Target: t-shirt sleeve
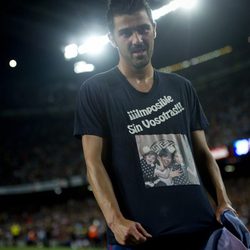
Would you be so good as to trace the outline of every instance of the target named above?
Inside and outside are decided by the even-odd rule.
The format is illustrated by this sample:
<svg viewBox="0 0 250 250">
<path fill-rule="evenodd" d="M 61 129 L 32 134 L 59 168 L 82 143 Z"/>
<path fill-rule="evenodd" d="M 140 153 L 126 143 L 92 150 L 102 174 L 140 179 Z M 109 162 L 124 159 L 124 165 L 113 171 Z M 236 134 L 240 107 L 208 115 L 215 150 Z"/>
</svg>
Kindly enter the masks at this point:
<svg viewBox="0 0 250 250">
<path fill-rule="evenodd" d="M 75 137 L 79 138 L 83 135 L 94 135 L 98 136 L 103 137 L 107 134 L 107 130 L 105 127 L 106 123 L 104 115 L 104 106 L 102 102 L 100 90 L 95 86 L 94 82 L 86 81 L 88 82 L 83 83 L 78 93 L 76 101 L 76 105 L 74 121 L 74 131 L 73 133 Z"/>
<path fill-rule="evenodd" d="M 209 124 L 206 116 L 204 112 L 202 107 L 195 89 L 194 89 L 193 85 L 189 82 L 189 94 L 190 112 L 190 125 L 191 131 L 200 130 L 205 130 L 208 128 Z"/>
</svg>

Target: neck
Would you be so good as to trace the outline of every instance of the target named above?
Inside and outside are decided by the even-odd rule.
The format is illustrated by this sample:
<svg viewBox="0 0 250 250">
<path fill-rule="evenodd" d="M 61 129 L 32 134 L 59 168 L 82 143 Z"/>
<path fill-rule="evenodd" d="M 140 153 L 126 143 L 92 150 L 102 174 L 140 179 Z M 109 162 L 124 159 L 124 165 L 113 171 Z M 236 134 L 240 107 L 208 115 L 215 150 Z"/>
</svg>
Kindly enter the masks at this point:
<svg viewBox="0 0 250 250">
<path fill-rule="evenodd" d="M 148 83 L 146 82 L 153 80 L 154 70 L 151 64 L 146 65 L 144 68 L 138 69 L 133 68 L 128 66 L 121 65 L 121 63 L 119 63 L 118 66 L 119 69 L 122 73 L 127 79 L 132 79 L 138 83 L 138 84 L 143 83 Z"/>
<path fill-rule="evenodd" d="M 139 91 L 144 92 L 149 92 L 153 85 L 154 70 L 151 64 L 149 64 L 143 68 L 141 69 L 135 69 L 130 67 L 126 67 L 122 66 L 119 62 L 118 67 L 122 74 L 126 77 L 128 81 L 133 87 Z"/>
</svg>

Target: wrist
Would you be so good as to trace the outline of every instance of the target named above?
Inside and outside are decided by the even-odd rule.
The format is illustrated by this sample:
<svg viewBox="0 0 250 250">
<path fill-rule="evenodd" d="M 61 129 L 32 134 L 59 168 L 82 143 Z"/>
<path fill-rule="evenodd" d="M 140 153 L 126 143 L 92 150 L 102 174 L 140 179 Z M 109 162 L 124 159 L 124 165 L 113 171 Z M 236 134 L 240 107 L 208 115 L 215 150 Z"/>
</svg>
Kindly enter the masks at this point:
<svg viewBox="0 0 250 250">
<path fill-rule="evenodd" d="M 108 220 L 107 218 L 107 224 L 112 231 L 116 224 L 121 224 L 121 222 L 123 219 L 123 217 L 121 213 L 116 212 L 112 214 Z"/>
<path fill-rule="evenodd" d="M 222 189 L 222 191 L 221 189 L 219 193 L 217 190 L 217 205 L 220 206 L 228 205 L 232 205 L 232 204 L 229 198 L 228 197 L 227 193 L 226 193 L 225 189 Z"/>
<path fill-rule="evenodd" d="M 223 198 L 217 199 L 217 205 L 220 206 L 229 206 L 227 205 L 231 206 L 232 204 L 232 203 L 227 196 L 226 199 L 224 196 Z"/>
</svg>

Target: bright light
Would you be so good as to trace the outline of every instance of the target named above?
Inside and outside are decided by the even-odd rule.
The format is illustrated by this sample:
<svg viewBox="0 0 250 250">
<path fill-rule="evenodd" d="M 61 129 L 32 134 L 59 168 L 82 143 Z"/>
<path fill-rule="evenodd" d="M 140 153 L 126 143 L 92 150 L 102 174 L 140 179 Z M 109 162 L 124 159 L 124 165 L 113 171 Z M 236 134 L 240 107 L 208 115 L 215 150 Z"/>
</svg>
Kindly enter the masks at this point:
<svg viewBox="0 0 250 250">
<path fill-rule="evenodd" d="M 229 156 L 229 152 L 227 147 L 225 146 L 221 146 L 216 148 L 211 149 L 211 153 L 216 160 L 225 158 Z"/>
<path fill-rule="evenodd" d="M 59 195 L 63 192 L 62 191 L 61 187 L 56 187 L 54 190 L 55 194 Z"/>
<path fill-rule="evenodd" d="M 71 45 L 67 45 L 64 50 L 64 57 L 67 59 L 69 59 L 77 57 L 78 53 L 78 46 L 75 44 L 69 44 Z"/>
<path fill-rule="evenodd" d="M 93 36 L 89 38 L 82 44 L 78 46 L 77 44 L 71 44 L 65 47 L 65 50 L 64 55 L 66 59 L 69 59 L 74 58 L 78 56 L 78 54 L 91 54 L 96 55 L 102 52 L 104 48 L 109 42 L 108 35 L 106 34 L 107 35 L 99 36 Z M 156 20 L 163 16 L 180 8 L 184 8 L 189 9 L 193 8 L 197 3 L 198 0 L 174 0 L 169 3 L 165 5 L 158 9 L 152 11 L 152 15 L 154 20 Z"/>
<path fill-rule="evenodd" d="M 78 74 L 78 73 L 91 72 L 95 69 L 94 65 L 92 64 L 87 64 L 86 62 L 82 61 L 75 63 L 74 66 L 74 72 Z"/>
<path fill-rule="evenodd" d="M 165 5 L 158 9 L 152 11 L 153 19 L 156 20 L 165 15 L 166 15 L 171 12 L 175 11 L 180 8 L 183 8 L 190 9 L 196 6 L 197 4 L 197 0 L 174 0 L 169 3 L 170 4 Z"/>
<path fill-rule="evenodd" d="M 9 66 L 13 68 L 14 68 L 18 65 L 17 64 L 16 60 L 12 59 L 11 61 L 10 59 Z"/>
<path fill-rule="evenodd" d="M 107 43 L 108 45 L 109 40 L 107 35 L 103 35 L 105 36 L 93 36 L 88 38 L 83 44 L 78 47 L 78 53 L 81 54 L 86 54 L 84 53 L 92 54 L 96 54 L 94 55 L 101 53 L 106 45 Z"/>
<path fill-rule="evenodd" d="M 87 188 L 87 189 L 92 192 L 92 188 L 89 184 Z"/>
<path fill-rule="evenodd" d="M 236 154 L 237 155 L 239 156 L 247 154 L 249 151 L 249 141 L 246 139 L 240 139 L 242 140 L 238 140 L 234 142 L 234 150 Z"/>
<path fill-rule="evenodd" d="M 180 70 L 208 61 L 218 57 L 221 56 L 228 54 L 232 52 L 232 47 L 230 46 L 226 46 L 217 50 L 212 51 L 197 57 L 181 62 L 168 66 L 158 69 L 162 72 L 171 72 Z"/>
<path fill-rule="evenodd" d="M 235 170 L 235 166 L 233 165 L 226 165 L 224 168 L 225 172 L 229 172 L 228 173 L 236 171 Z"/>
<path fill-rule="evenodd" d="M 197 4 L 197 0 L 183 0 L 182 2 L 182 6 L 180 7 L 187 9 L 191 9 L 195 8 Z"/>
</svg>

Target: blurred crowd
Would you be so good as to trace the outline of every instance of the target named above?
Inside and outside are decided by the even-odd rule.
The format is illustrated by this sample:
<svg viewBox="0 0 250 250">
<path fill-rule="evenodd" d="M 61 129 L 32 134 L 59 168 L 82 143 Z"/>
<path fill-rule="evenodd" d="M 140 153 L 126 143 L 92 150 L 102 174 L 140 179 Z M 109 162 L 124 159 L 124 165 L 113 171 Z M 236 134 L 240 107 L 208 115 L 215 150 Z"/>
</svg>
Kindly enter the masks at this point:
<svg viewBox="0 0 250 250">
<path fill-rule="evenodd" d="M 74 102 L 76 87 L 69 84 L 65 90 L 59 85 L 54 85 L 53 91 L 48 91 L 43 86 L 42 91 L 37 91 L 41 96 L 34 107 L 35 95 L 30 99 L 25 99 L 22 108 L 27 108 L 25 112 L 17 111 L 13 99 L 7 100 L 13 104 L 13 113 L 4 112 L 0 117 L 1 131 L 0 156 L 0 187 L 5 186 L 40 182 L 54 179 L 63 178 L 67 179 L 73 176 L 85 176 L 85 168 L 81 146 L 81 141 L 73 138 Z M 69 246 L 73 249 L 94 245 L 103 246 L 106 239 L 105 235 L 106 229 L 102 215 L 94 199 L 86 199 L 79 201 L 71 199 L 63 204 L 50 206 L 45 205 L 32 212 L 23 210 L 16 213 L 7 211 L 0 212 L 0 246 L 15 245 L 34 245 L 52 247 L 58 245 Z M 197 89 L 200 100 L 210 124 L 210 128 L 206 131 L 209 147 L 212 148 L 223 145 L 230 145 L 234 140 L 239 138 L 250 137 L 250 118 L 249 114 L 250 106 L 250 91 L 248 79 L 243 77 L 239 82 L 235 81 L 212 83 Z M 225 178 L 225 184 L 233 204 L 245 225 L 250 229 L 250 175 L 238 178 Z M 40 109 L 40 105 L 44 105 L 44 93 L 47 97 L 45 109 Z M 16 98 L 21 98 L 19 91 Z"/>
<path fill-rule="evenodd" d="M 33 95 L 29 98 L 23 98 L 25 94 L 19 91 L 15 92 L 10 99 L 6 99 L 6 105 L 11 105 L 13 112 L 4 112 L 0 117 L 1 131 L 0 156 L 0 186 L 14 185 L 41 182 L 53 179 L 69 178 L 73 176 L 85 176 L 85 168 L 81 146 L 81 141 L 73 138 L 74 102 L 78 86 L 70 83 L 66 87 L 59 83 L 54 85 L 40 86 L 38 90 L 34 88 L 33 93 L 38 93 L 39 96 Z M 44 206 L 33 212 L 24 211 L 16 213 L 0 212 L 0 245 L 35 245 L 48 246 L 63 245 L 75 248 L 91 245 L 105 245 L 105 225 L 102 215 L 93 199 L 86 199 L 82 201 L 69 200 L 62 205 Z M 247 77 L 242 77 L 227 82 L 223 81 L 212 82 L 197 89 L 200 100 L 210 124 L 210 128 L 206 131 L 208 143 L 211 148 L 223 145 L 230 145 L 234 140 L 239 138 L 250 137 L 250 118 L 249 114 L 250 106 L 250 92 L 249 83 Z M 225 179 L 225 183 L 230 197 L 242 220 L 250 228 L 250 175 L 243 178 Z"/>
<path fill-rule="evenodd" d="M 250 116 L 249 112 L 250 108 L 250 95 L 249 78 L 243 78 L 243 80 L 238 82 L 219 82 L 210 86 L 209 85 L 205 88 L 198 92 L 199 97 L 210 124 L 210 126 L 207 132 L 207 136 L 208 142 L 210 147 L 214 147 L 224 145 L 230 145 L 235 139 L 244 138 L 250 138 Z"/>
<path fill-rule="evenodd" d="M 234 207 L 239 215 L 239 216 L 242 221 L 248 228 L 250 231 L 250 177 L 246 178 L 236 178 L 226 179 L 225 181 L 225 185 L 229 195 Z"/>
<path fill-rule="evenodd" d="M 0 212 L 0 247 L 7 246 L 37 246 L 44 247 L 67 246 L 76 249 L 88 246 L 103 246 L 106 241 L 106 227 L 101 213 L 93 198 L 88 198 L 83 201 L 69 200 L 66 203 L 49 206 L 45 205 L 39 209 L 33 211 L 5 212 Z"/>
<path fill-rule="evenodd" d="M 44 113 L 38 112 L 33 114 L 19 113 L 15 113 L 11 115 L 0 116 L 1 131 L 0 156 L 0 186 L 28 183 L 33 183 L 39 181 L 44 181 L 49 179 L 66 178 L 77 175 L 84 175 L 85 171 L 81 147 L 81 141 L 73 138 L 73 131 L 74 111 L 65 111 L 67 105 L 74 102 L 69 97 L 64 99 L 64 105 L 62 98 L 57 98 L 58 94 L 58 87 L 49 93 L 50 99 L 49 107 L 59 107 L 53 111 L 53 109 L 46 113 L 46 108 Z M 234 81 L 224 82 L 226 81 L 209 84 L 202 88 L 197 88 L 199 97 L 210 124 L 209 128 L 206 132 L 209 145 L 211 148 L 223 145 L 230 145 L 236 139 L 246 137 L 250 137 L 250 118 L 249 114 L 250 106 L 250 90 L 247 78 L 243 78 L 237 83 Z M 72 90 L 69 95 L 73 98 Z"/>
<path fill-rule="evenodd" d="M 85 171 L 81 148 L 81 141 L 73 138 L 73 128 L 71 115 L 60 115 L 56 114 L 51 116 L 45 115 L 23 117 L 14 117 L 8 118 L 2 121 L 2 124 L 5 128 L 1 138 L 4 142 L 0 144 L 0 152 L 1 156 L 0 161 L 1 166 L 0 171 L 0 186 L 28 183 L 34 183 L 39 181 L 43 181 L 60 178 L 69 178 L 70 176 L 83 175 Z"/>
<path fill-rule="evenodd" d="M 47 206 L 45 205 L 38 209 L 33 211 L 9 212 L 0 212 L 0 246 L 10 246 L 14 245 L 18 246 L 31 245 L 44 247 L 67 246 L 76 249 L 88 246 L 105 246 L 106 242 L 106 226 L 101 212 L 98 207 L 96 202 L 93 197 L 92 197 L 81 200 L 73 200 L 71 199 L 64 203 L 51 206 Z M 229 196 L 241 219 L 250 231 L 250 178 L 240 178 L 238 179 L 227 179 L 225 183 Z"/>
</svg>

